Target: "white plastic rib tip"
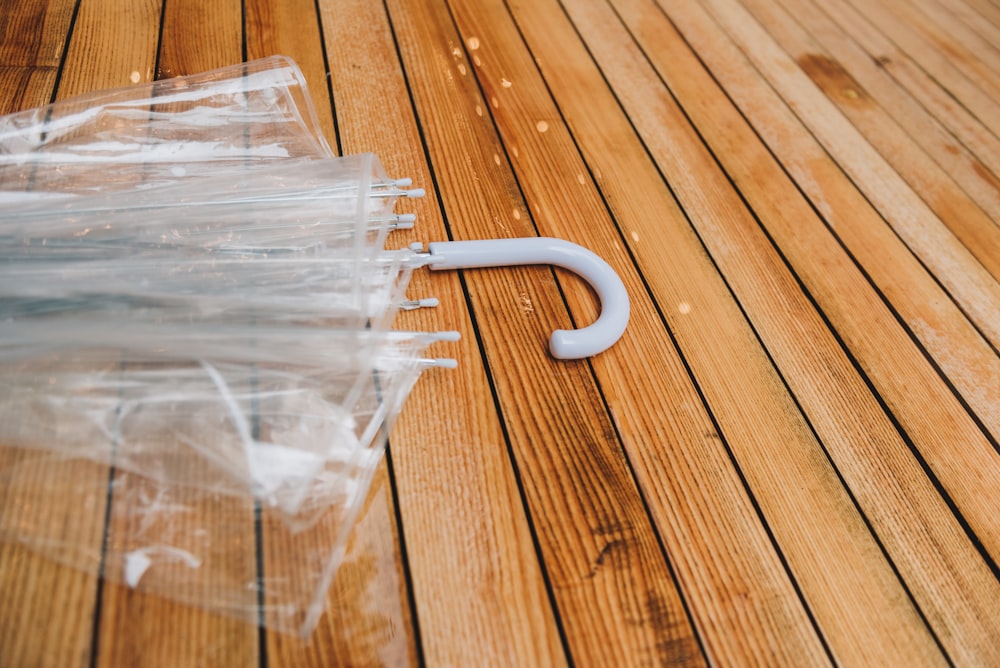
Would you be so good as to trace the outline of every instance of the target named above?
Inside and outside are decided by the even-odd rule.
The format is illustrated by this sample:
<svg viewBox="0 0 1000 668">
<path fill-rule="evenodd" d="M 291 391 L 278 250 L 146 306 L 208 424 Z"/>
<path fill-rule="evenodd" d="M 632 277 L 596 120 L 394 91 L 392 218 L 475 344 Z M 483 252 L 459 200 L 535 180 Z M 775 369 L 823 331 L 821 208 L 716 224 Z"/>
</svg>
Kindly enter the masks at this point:
<svg viewBox="0 0 1000 668">
<path fill-rule="evenodd" d="M 426 191 L 421 188 L 415 188 L 403 192 L 404 196 L 408 198 L 420 198 L 426 196 Z"/>
<path fill-rule="evenodd" d="M 395 225 L 396 229 L 411 229 L 415 226 L 416 214 L 400 214 L 396 216 Z"/>
<path fill-rule="evenodd" d="M 422 308 L 433 308 L 439 306 L 439 300 L 436 298 L 423 298 L 425 299 L 411 300 L 406 300 L 401 303 L 401 308 L 406 311 L 414 310 Z"/>
<path fill-rule="evenodd" d="M 412 178 L 402 178 L 398 179 L 392 181 L 393 185 L 400 188 L 406 188 L 412 185 Z"/>
<path fill-rule="evenodd" d="M 580 359 L 601 353 L 615 343 L 625 331 L 630 313 L 630 306 L 627 292 L 619 276 L 604 260 L 586 248 L 561 239 L 536 237 L 524 238 L 442 242 L 428 244 L 428 263 L 431 269 L 437 270 L 545 264 L 559 266 L 575 272 L 590 284 L 600 299 L 601 313 L 595 322 L 583 328 L 574 330 L 555 330 L 549 339 L 549 351 L 556 359 Z"/>
</svg>

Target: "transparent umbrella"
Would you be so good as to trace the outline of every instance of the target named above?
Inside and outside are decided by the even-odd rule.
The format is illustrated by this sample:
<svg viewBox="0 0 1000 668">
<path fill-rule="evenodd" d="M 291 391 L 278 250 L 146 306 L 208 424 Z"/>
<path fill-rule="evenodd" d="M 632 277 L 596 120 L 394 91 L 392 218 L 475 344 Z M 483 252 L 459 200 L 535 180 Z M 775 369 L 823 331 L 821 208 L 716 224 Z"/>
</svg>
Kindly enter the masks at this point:
<svg viewBox="0 0 1000 668">
<path fill-rule="evenodd" d="M 343 553 L 343 541 L 367 490 L 391 424 L 421 372 L 456 362 L 428 355 L 428 347 L 457 337 L 453 332 L 400 332 L 389 329 L 397 309 L 434 305 L 434 299 L 409 300 L 404 296 L 412 270 L 555 263 L 578 272 L 592 284 L 603 305 L 599 320 L 584 329 L 554 332 L 549 347 L 555 357 L 577 358 L 599 353 L 619 338 L 628 318 L 628 297 L 616 274 L 598 256 L 565 241 L 542 238 L 447 242 L 386 251 L 391 230 L 413 225 L 413 218 L 393 212 L 397 199 L 423 194 L 386 175 L 373 154 L 335 158 L 319 134 L 300 73 L 288 59 L 274 58 L 201 75 L 87 97 L 0 119 L 0 375 L 0 468 L 6 494 L 0 514 L 0 537 L 21 542 L 74 566 L 92 567 L 131 586 L 286 629 L 308 632 L 316 622 L 326 585 Z M 112 467 L 110 505 L 105 539 L 90 543 L 64 535 L 69 518 L 54 516 L 46 499 L 53 489 L 32 472 L 69 461 Z M 247 550 L 245 536 L 230 536 L 231 520 L 211 514 L 251 506 L 274 520 L 264 523 L 310 555 L 286 563 L 289 572 L 232 571 Z M 163 517 L 179 510 L 205 523 L 183 534 Z M 333 528 L 333 543 L 306 540 L 318 524 Z M 82 503 L 66 512 L 94 512 Z"/>
</svg>

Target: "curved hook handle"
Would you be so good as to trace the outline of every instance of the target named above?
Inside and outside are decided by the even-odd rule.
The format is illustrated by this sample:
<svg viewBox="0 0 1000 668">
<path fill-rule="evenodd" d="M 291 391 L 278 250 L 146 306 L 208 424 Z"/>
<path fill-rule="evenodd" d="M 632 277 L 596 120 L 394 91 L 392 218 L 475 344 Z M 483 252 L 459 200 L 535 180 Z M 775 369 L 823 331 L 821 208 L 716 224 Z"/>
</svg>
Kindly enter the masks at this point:
<svg viewBox="0 0 1000 668">
<path fill-rule="evenodd" d="M 601 303 L 601 313 L 597 320 L 589 326 L 576 330 L 557 330 L 550 336 L 549 347 L 552 356 L 559 359 L 579 359 L 595 355 L 607 349 L 621 337 L 627 325 L 630 310 L 628 294 L 619 276 L 604 260 L 586 248 L 561 239 L 540 237 L 428 243 L 429 267 L 435 270 L 546 264 L 559 266 L 575 272 L 587 281 L 597 293 Z"/>
</svg>

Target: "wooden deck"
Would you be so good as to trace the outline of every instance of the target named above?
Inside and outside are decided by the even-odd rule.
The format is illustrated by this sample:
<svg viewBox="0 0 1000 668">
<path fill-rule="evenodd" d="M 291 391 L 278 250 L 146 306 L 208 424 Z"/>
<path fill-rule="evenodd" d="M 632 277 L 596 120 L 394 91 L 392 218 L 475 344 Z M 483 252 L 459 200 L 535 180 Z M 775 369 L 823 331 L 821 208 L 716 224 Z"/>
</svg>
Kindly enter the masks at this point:
<svg viewBox="0 0 1000 668">
<path fill-rule="evenodd" d="M 447 350 L 461 366 L 425 372 L 407 402 L 317 631 L 308 642 L 136 593 L 38 558 L 13 544 L 0 547 L 0 666 L 13 666 L 650 665 L 1000 665 L 1000 3 L 992 0 L 349 0 L 0 0 L 0 112 L 7 113 L 97 89 L 196 72 L 278 53 L 292 56 L 305 71 L 326 135 L 340 153 L 377 152 L 394 176 L 408 175 L 433 194 L 410 207 L 419 214 L 413 241 L 546 235 L 589 246 L 618 270 L 632 295 L 632 320 L 620 344 L 588 362 L 556 362 L 545 353 L 548 331 L 593 319 L 596 301 L 584 284 L 566 272 L 534 267 L 418 276 L 412 293 L 440 297 L 440 308 L 404 314 L 400 327 L 461 330 L 464 339 Z"/>
</svg>

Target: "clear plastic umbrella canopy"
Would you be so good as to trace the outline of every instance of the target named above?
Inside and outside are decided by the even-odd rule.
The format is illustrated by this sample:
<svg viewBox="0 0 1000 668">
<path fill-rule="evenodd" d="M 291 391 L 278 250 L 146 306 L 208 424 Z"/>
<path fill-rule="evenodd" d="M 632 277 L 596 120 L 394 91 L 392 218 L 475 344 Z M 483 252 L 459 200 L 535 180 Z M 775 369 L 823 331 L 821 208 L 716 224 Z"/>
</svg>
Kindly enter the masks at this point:
<svg viewBox="0 0 1000 668">
<path fill-rule="evenodd" d="M 396 200 L 423 194 L 386 174 L 373 154 L 336 158 L 319 133 L 301 73 L 289 59 L 277 57 L 219 71 L 77 98 L 0 119 L 0 424 L 0 539 L 18 542 L 58 560 L 150 592 L 287 630 L 308 633 L 318 620 L 326 588 L 344 553 L 344 543 L 381 455 L 390 424 L 422 371 L 455 363 L 427 353 L 430 345 L 457 338 L 453 332 L 401 332 L 390 329 L 397 310 L 433 305 L 434 299 L 408 301 L 405 291 L 412 270 L 545 262 L 567 266 L 588 276 L 605 306 L 600 319 L 588 328 L 554 333 L 550 348 L 559 357 L 583 357 L 610 345 L 623 330 L 629 303 L 620 282 L 595 255 L 558 239 L 444 243 L 422 248 L 385 249 L 391 231 L 412 226 L 414 217 L 395 213 Z M 95 512 L 105 518 L 98 540 L 64 528 L 93 521 Z M 280 546 L 295 557 L 260 564 L 261 543 Z M 80 503 L 51 503 L 68 494 Z"/>
</svg>

